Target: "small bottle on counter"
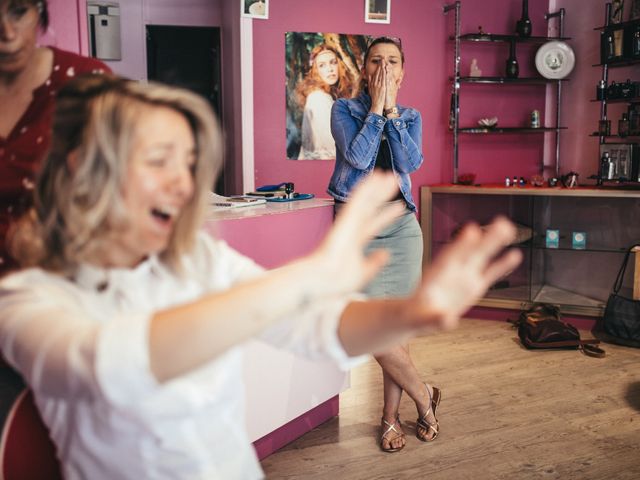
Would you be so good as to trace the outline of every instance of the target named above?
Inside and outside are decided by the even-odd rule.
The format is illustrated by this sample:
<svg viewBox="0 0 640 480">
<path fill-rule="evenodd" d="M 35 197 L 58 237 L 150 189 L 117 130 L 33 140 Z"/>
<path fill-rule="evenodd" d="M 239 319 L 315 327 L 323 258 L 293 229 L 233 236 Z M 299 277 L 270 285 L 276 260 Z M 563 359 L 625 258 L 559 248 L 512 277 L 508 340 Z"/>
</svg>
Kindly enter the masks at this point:
<svg viewBox="0 0 640 480">
<path fill-rule="evenodd" d="M 520 177 L 519 180 L 519 186 L 525 186 L 526 182 L 524 178 L 525 177 Z"/>
<path fill-rule="evenodd" d="M 512 186 L 517 187 L 518 185 L 518 178 L 517 176 L 513 176 L 512 181 Z"/>
<path fill-rule="evenodd" d="M 509 176 L 505 177 L 505 187 L 509 187 L 511 186 L 511 182 L 509 177 L 507 177 Z"/>
</svg>

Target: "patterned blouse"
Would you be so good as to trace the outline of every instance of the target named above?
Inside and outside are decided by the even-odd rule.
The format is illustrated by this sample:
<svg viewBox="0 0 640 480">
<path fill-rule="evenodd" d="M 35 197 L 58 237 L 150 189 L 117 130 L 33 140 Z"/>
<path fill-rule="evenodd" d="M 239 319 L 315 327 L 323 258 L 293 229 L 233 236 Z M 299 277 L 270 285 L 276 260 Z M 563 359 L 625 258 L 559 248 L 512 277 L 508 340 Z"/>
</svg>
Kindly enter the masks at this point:
<svg viewBox="0 0 640 480">
<path fill-rule="evenodd" d="M 9 134 L 7 138 L 0 137 L 0 275 L 16 267 L 16 263 L 7 254 L 5 239 L 10 223 L 19 217 L 31 203 L 31 191 L 33 190 L 35 174 L 50 145 L 51 133 L 51 124 L 56 92 L 72 77 L 83 73 L 111 72 L 109 68 L 97 59 L 85 57 L 49 46 L 54 55 L 52 71 L 48 79 L 33 91 L 33 98 L 27 109 Z"/>
</svg>

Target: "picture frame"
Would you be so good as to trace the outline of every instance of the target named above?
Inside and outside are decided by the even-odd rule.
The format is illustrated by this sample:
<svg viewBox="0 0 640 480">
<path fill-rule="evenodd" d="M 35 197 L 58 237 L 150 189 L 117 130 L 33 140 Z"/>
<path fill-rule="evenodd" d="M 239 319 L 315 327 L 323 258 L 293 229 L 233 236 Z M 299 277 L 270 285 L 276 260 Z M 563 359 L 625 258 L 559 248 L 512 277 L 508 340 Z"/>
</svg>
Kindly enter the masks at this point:
<svg viewBox="0 0 640 480">
<path fill-rule="evenodd" d="M 640 0 L 631 0 L 630 10 L 629 17 L 629 21 L 633 20 L 640 19 Z"/>
<path fill-rule="evenodd" d="M 612 0 L 610 10 L 609 19 L 609 24 L 617 24 L 623 22 L 624 0 Z"/>
<path fill-rule="evenodd" d="M 241 16 L 246 18 L 263 19 L 268 19 L 269 5 L 269 0 L 240 0 Z"/>
<path fill-rule="evenodd" d="M 390 24 L 391 4 L 391 0 L 364 0 L 365 4 L 365 23 L 369 23 Z"/>
</svg>

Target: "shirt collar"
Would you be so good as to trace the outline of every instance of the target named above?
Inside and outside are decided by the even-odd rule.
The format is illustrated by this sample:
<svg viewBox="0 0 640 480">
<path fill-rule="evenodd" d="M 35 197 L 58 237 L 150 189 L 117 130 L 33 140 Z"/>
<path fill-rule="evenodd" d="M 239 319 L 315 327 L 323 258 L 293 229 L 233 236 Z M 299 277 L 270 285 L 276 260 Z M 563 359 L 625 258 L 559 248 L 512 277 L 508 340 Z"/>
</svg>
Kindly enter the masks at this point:
<svg viewBox="0 0 640 480">
<path fill-rule="evenodd" d="M 153 255 L 144 260 L 136 266 L 132 268 L 105 268 L 87 263 L 83 263 L 79 265 L 76 271 L 72 276 L 72 280 L 83 289 L 92 290 L 99 292 L 111 291 L 115 289 L 122 290 L 126 290 L 134 287 L 151 276 L 158 275 L 162 268 L 162 264 L 157 255 Z"/>
</svg>

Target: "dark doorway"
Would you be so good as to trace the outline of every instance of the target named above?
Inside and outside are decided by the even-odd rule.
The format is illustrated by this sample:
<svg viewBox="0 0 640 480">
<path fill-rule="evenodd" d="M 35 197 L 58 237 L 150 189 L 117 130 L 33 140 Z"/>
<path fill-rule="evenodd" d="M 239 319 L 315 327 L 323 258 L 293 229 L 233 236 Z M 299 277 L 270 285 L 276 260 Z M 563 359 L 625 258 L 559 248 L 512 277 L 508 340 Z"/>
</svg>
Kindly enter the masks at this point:
<svg viewBox="0 0 640 480">
<path fill-rule="evenodd" d="M 208 100 L 219 119 L 221 120 L 221 73 L 220 29 L 216 27 L 194 27 L 172 26 L 146 25 L 147 49 L 147 71 L 148 79 L 188 89 L 199 94 Z M 216 192 L 224 194 L 223 188 L 224 184 L 222 171 L 216 183 Z"/>
</svg>

